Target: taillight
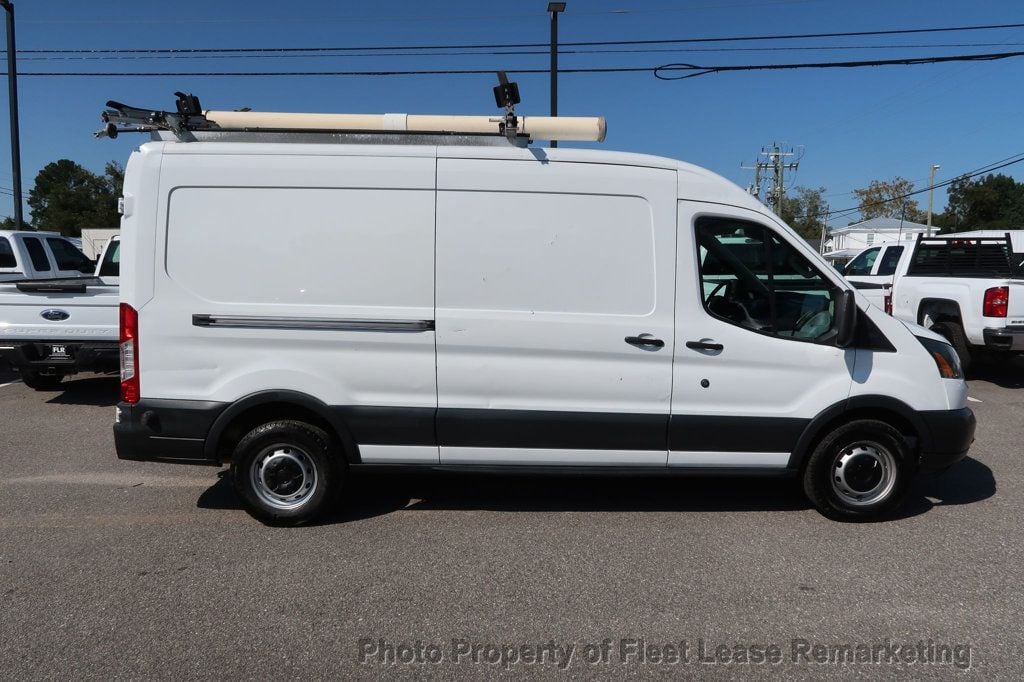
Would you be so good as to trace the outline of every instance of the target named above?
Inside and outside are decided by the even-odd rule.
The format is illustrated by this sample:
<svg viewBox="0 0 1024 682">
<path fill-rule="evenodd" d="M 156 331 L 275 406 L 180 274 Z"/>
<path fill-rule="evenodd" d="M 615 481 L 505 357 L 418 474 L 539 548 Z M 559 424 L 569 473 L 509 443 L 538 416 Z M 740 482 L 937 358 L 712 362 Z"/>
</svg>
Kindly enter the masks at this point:
<svg viewBox="0 0 1024 682">
<path fill-rule="evenodd" d="M 140 398 L 139 368 L 138 359 L 138 315 L 136 310 L 126 303 L 121 303 L 119 307 L 120 370 L 121 386 L 121 401 L 131 404 L 139 403 Z"/>
<path fill-rule="evenodd" d="M 990 288 L 985 291 L 983 307 L 983 316 L 988 317 L 995 317 L 1006 318 L 1008 309 L 1009 286 L 998 287 Z"/>
<path fill-rule="evenodd" d="M 884 295 L 884 311 L 891 316 L 893 313 L 893 309 L 892 296 L 890 295 Z"/>
</svg>

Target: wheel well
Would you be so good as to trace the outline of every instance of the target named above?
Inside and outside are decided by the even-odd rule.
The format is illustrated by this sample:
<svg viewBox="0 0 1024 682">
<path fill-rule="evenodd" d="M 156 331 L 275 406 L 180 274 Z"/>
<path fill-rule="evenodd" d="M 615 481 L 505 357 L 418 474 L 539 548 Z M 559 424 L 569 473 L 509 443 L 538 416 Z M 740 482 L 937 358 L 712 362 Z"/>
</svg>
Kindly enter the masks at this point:
<svg viewBox="0 0 1024 682">
<path fill-rule="evenodd" d="M 932 323 L 951 322 L 962 324 L 962 314 L 959 305 L 956 301 L 945 299 L 923 299 L 920 304 L 917 315 L 917 320 L 918 324 L 925 326 L 926 317 L 930 319 Z"/>
<path fill-rule="evenodd" d="M 802 473 L 811 454 L 822 440 L 830 433 L 840 426 L 853 421 L 868 419 L 885 422 L 900 432 L 908 441 L 912 456 L 916 459 L 920 453 L 920 433 L 910 420 L 894 411 L 877 407 L 859 407 L 841 412 L 823 424 L 815 431 L 814 435 L 800 454 L 801 460 L 799 469 Z"/>
<path fill-rule="evenodd" d="M 332 444 L 347 454 L 347 448 L 333 425 L 312 409 L 294 403 L 284 402 L 269 402 L 255 405 L 232 417 L 220 433 L 216 447 L 217 456 L 221 462 L 230 461 L 237 443 L 253 429 L 261 424 L 282 420 L 292 420 L 304 422 L 320 428 L 328 434 Z"/>
</svg>

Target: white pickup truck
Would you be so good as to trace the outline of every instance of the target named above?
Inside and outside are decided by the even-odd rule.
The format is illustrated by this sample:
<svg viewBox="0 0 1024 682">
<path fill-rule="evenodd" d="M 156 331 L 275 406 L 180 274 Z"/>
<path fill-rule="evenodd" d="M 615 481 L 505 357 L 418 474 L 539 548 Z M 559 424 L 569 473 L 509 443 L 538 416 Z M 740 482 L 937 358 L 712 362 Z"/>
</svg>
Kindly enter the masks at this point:
<svg viewBox="0 0 1024 682">
<path fill-rule="evenodd" d="M 0 360 L 4 360 L 19 372 L 25 384 L 37 390 L 51 390 L 57 387 L 65 376 L 84 371 L 111 373 L 119 370 L 118 326 L 119 286 L 119 240 L 115 239 L 108 244 L 92 277 L 44 279 L 22 279 L 18 281 L 0 281 Z"/>
<path fill-rule="evenodd" d="M 920 237 L 913 243 L 894 242 L 870 248 L 857 255 L 843 270 L 844 275 L 873 303 L 900 319 L 923 325 L 945 336 L 955 348 L 965 368 L 982 352 L 1024 353 L 1024 254 L 1009 232 L 998 236 L 960 233 L 941 237 Z"/>
<path fill-rule="evenodd" d="M 41 232 L 25 230 L 15 231 L 1 230 L 0 235 L 0 281 L 13 281 L 27 279 L 49 279 L 54 278 L 87 277 L 93 275 L 95 265 L 70 240 L 55 232 Z"/>
</svg>

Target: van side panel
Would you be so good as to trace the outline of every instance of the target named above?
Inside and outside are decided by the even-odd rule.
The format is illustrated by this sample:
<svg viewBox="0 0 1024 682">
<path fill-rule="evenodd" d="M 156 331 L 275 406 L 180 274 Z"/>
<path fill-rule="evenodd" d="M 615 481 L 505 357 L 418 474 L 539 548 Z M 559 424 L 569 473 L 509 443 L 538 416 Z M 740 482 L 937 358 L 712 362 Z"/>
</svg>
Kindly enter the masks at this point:
<svg viewBox="0 0 1024 682">
<path fill-rule="evenodd" d="M 665 465 L 673 322 L 676 178 L 674 171 L 609 165 L 439 158 L 438 163 L 437 247 L 438 431 L 442 463 Z M 663 342 L 663 347 L 631 345 L 628 339 L 645 335 Z"/>
<path fill-rule="evenodd" d="M 434 223 L 434 158 L 335 156 L 165 154 L 160 178 L 164 210 L 158 221 L 154 298 L 139 311 L 142 397 L 232 402 L 265 389 L 300 392 L 339 410 L 358 406 L 436 408 L 433 317 Z M 426 455 L 436 461 L 436 448 Z"/>
</svg>

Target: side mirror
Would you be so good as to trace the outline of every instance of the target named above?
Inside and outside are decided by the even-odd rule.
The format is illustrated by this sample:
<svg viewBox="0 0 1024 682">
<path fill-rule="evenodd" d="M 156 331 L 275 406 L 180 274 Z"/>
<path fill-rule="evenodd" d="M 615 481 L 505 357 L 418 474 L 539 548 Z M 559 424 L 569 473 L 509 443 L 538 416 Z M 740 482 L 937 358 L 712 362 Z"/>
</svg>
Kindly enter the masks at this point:
<svg viewBox="0 0 1024 682">
<path fill-rule="evenodd" d="M 858 309 L 855 299 L 855 293 L 851 290 L 843 290 L 837 298 L 835 307 L 836 315 L 836 337 L 835 342 L 838 347 L 845 348 L 850 346 L 854 342 Z"/>
</svg>

